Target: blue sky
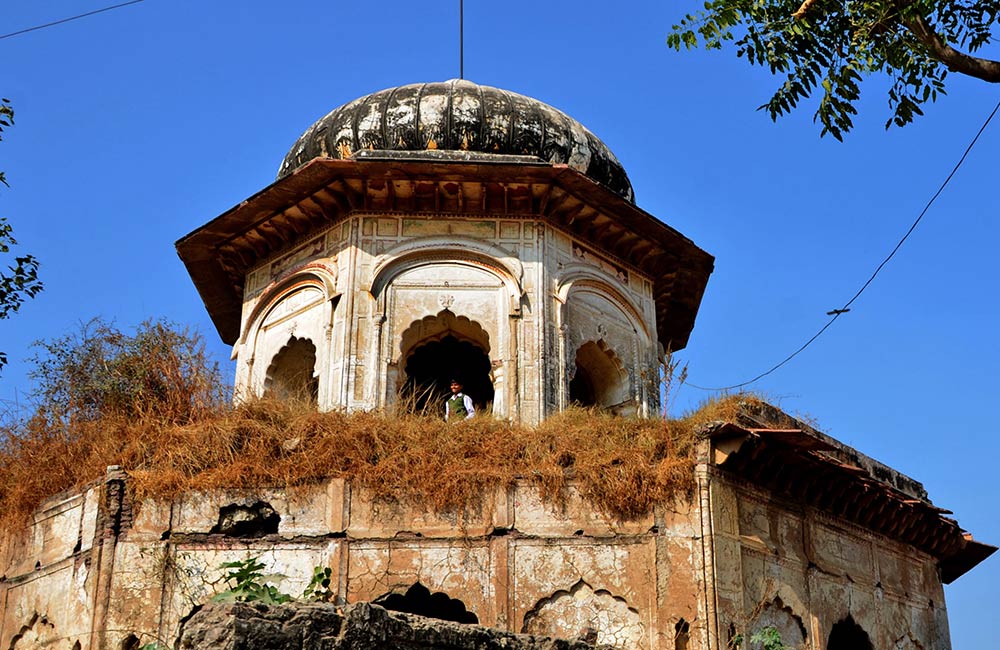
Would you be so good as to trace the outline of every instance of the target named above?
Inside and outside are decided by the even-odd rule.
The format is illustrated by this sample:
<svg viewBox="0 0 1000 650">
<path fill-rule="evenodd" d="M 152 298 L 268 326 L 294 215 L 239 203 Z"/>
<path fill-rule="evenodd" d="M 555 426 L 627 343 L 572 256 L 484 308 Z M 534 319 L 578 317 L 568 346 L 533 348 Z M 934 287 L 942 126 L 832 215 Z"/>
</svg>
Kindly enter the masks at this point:
<svg viewBox="0 0 1000 650">
<path fill-rule="evenodd" d="M 256 0 L 148 0 L 135 6 L 0 41 L 1 93 L 14 101 L 17 122 L 0 145 L 0 164 L 12 186 L 0 192 L 0 213 L 10 219 L 23 248 L 39 257 L 46 290 L 11 320 L 0 322 L 0 343 L 12 360 L 0 377 L 0 400 L 24 402 L 29 388 L 23 361 L 33 340 L 61 335 L 95 315 L 129 326 L 158 315 L 202 330 L 220 361 L 229 358 L 173 248 L 174 241 L 270 183 L 286 150 L 314 120 L 345 101 L 388 86 L 457 77 L 457 2 L 264 2 Z M 713 386 L 742 382 L 773 365 L 811 336 L 858 288 L 910 225 L 1000 97 L 996 87 L 952 75 L 947 96 L 914 125 L 885 132 L 888 111 L 880 80 L 866 83 L 855 130 L 844 143 L 819 138 L 809 109 L 775 123 L 754 108 L 766 100 L 777 81 L 726 52 L 674 53 L 664 45 L 669 26 L 700 2 L 466 1 L 466 78 L 536 97 L 578 118 L 608 144 L 629 171 L 639 205 L 682 232 L 718 259 L 684 359 L 694 383 Z M 847 314 L 801 356 L 754 386 L 785 410 L 810 418 L 824 431 L 923 482 L 937 505 L 953 510 L 960 523 L 982 541 L 1000 544 L 1000 517 L 994 459 L 1000 451 L 1000 426 L 992 414 L 1000 356 L 994 341 L 999 313 L 994 249 L 1000 235 L 994 164 L 1000 153 L 1000 123 L 993 124 L 907 244 Z M 946 589 L 954 648 L 991 647 L 1000 585 L 1000 559 L 994 557 Z M 92 0 L 7 0 L 0 21 L 0 34 L 105 6 Z M 688 408 L 707 394 L 685 387 L 676 393 L 676 409 Z"/>
</svg>

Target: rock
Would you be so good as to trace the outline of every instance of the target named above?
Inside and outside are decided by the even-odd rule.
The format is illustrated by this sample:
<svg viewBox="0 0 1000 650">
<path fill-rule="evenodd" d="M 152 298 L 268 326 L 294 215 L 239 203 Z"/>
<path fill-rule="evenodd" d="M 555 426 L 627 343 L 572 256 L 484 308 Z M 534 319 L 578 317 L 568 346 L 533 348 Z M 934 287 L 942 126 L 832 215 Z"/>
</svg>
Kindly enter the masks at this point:
<svg viewBox="0 0 1000 650">
<path fill-rule="evenodd" d="M 367 602 L 343 607 L 322 603 L 294 603 L 272 606 L 254 603 L 209 604 L 184 624 L 178 647 L 182 650 L 376 650 L 384 648 L 408 650 L 593 650 L 594 646 L 579 640 L 573 641 L 505 632 L 482 626 L 456 623 L 390 611 Z"/>
</svg>

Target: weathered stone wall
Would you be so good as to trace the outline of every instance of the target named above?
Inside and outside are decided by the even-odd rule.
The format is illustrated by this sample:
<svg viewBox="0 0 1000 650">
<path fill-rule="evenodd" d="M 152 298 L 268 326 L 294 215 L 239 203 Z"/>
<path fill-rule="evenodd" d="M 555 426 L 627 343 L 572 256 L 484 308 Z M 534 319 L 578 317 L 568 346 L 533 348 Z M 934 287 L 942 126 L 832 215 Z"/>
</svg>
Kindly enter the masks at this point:
<svg viewBox="0 0 1000 650">
<path fill-rule="evenodd" d="M 341 480 L 293 490 L 217 491 L 187 494 L 173 502 L 147 501 L 133 514 L 124 495 L 127 484 L 118 469 L 89 491 L 48 501 L 22 536 L 7 535 L 2 552 L 0 647 L 18 650 L 33 648 L 130 650 L 153 640 L 174 641 L 188 613 L 228 588 L 220 564 L 255 557 L 264 563 L 282 592 L 301 595 L 316 567 L 331 567 L 336 604 L 400 598 L 419 587 L 431 598 L 444 599 L 486 627 L 573 639 L 585 635 L 600 643 L 633 650 L 723 650 L 731 634 L 774 625 L 788 644 L 812 650 L 844 650 L 827 643 L 836 624 L 865 631 L 875 648 L 950 650 L 946 611 L 935 558 L 818 510 L 781 498 L 708 465 L 698 465 L 696 492 L 635 521 L 619 522 L 603 516 L 571 489 L 556 503 L 528 484 L 488 494 L 479 508 L 461 513 L 430 513 L 418 508 L 380 502 Z"/>
<path fill-rule="evenodd" d="M 579 349 L 589 341 L 598 350 L 589 372 L 602 391 L 597 406 L 612 407 L 621 413 L 656 414 L 659 400 L 652 279 L 539 220 L 507 218 L 434 219 L 426 216 L 356 213 L 331 228 L 251 269 L 246 280 L 240 343 L 236 343 L 238 394 L 261 394 L 273 383 L 276 359 L 294 340 L 305 339 L 315 345 L 315 378 L 320 407 L 375 408 L 393 403 L 406 377 L 406 360 L 418 346 L 450 333 L 479 347 L 489 356 L 493 413 L 530 424 L 568 405 Z"/>
<path fill-rule="evenodd" d="M 51 502 L 40 514 L 30 533 L 42 539 L 58 520 L 59 529 L 43 545 L 7 547 L 6 578 L 0 585 L 5 602 L 0 647 L 39 647 L 31 638 L 60 639 L 66 649 L 123 648 L 132 636 L 145 643 L 153 639 L 175 640 L 183 616 L 227 588 L 220 563 L 255 557 L 265 563 L 283 592 L 301 595 L 316 566 L 332 567 L 337 602 L 356 603 L 404 593 L 418 583 L 431 592 L 456 600 L 482 624 L 504 630 L 574 638 L 592 629 L 598 642 L 638 648 L 673 650 L 674 627 L 682 617 L 696 634 L 703 622 L 700 554 L 694 509 L 685 501 L 662 507 L 639 521 L 616 522 L 600 515 L 572 489 L 561 503 L 544 500 L 537 489 L 528 485 L 490 495 L 479 509 L 459 514 L 435 514 L 397 504 L 378 503 L 339 479 L 323 485 L 294 490 L 222 491 L 188 494 L 173 503 L 147 501 L 119 534 L 103 537 L 87 501 L 107 498 L 107 490 L 96 489 L 67 501 Z M 272 509 L 281 520 L 267 519 Z"/>
<path fill-rule="evenodd" d="M 834 625 L 849 618 L 869 636 L 874 648 L 918 648 L 947 650 L 950 646 L 944 594 L 934 558 L 815 509 L 775 497 L 771 493 L 716 472 L 711 483 L 717 599 L 722 630 L 732 623 L 739 629 L 757 629 L 770 624 L 785 632 L 782 637 L 814 649 L 825 648 Z"/>
<path fill-rule="evenodd" d="M 366 603 L 340 607 L 330 604 L 301 603 L 272 606 L 239 603 L 207 606 L 185 623 L 179 646 L 182 650 L 235 650 L 252 648 L 256 650 L 376 650 L 382 648 L 396 648 L 402 650 L 591 650 L 594 646 L 579 640 L 564 640 L 509 633 L 475 625 L 466 625 L 391 611 Z"/>
</svg>

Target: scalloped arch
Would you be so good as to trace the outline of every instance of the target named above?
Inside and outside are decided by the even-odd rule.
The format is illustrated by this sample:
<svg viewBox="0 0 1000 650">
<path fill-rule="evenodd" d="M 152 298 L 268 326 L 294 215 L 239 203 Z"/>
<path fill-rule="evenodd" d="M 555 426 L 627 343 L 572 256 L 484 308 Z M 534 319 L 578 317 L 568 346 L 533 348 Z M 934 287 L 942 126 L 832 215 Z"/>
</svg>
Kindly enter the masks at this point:
<svg viewBox="0 0 1000 650">
<path fill-rule="evenodd" d="M 585 580 L 581 579 L 567 590 L 559 590 L 540 600 L 525 615 L 521 631 L 530 634 L 568 638 L 596 635 L 596 644 L 632 649 L 646 647 L 645 631 L 638 610 L 628 605 L 627 600 L 604 589 L 594 590 Z"/>
<path fill-rule="evenodd" d="M 490 339 L 489 334 L 479 323 L 464 316 L 458 316 L 449 310 L 445 309 L 437 314 L 413 321 L 401 334 L 398 351 L 401 357 L 405 356 L 421 345 L 442 339 L 449 334 L 460 340 L 465 340 L 482 348 L 484 353 L 489 354 L 490 350 Z"/>
<path fill-rule="evenodd" d="M 264 386 L 265 392 L 278 391 L 278 396 L 284 398 L 291 397 L 315 401 L 318 397 L 318 379 L 315 375 L 316 355 L 317 349 L 315 343 L 310 338 L 291 336 L 285 345 L 280 348 L 270 361 L 265 374 Z"/>
<path fill-rule="evenodd" d="M 785 605 L 781 598 L 777 596 L 762 607 L 755 622 L 754 632 L 769 626 L 776 629 L 781 636 L 783 642 L 790 647 L 795 648 L 801 647 L 806 641 L 808 637 L 807 629 L 802 620 L 795 612 L 791 606 Z"/>
<path fill-rule="evenodd" d="M 468 624 L 477 624 L 479 620 L 477 615 L 468 609 L 463 601 L 452 597 L 445 592 L 432 592 L 418 580 L 401 593 L 401 588 L 395 589 L 376 598 L 373 602 L 393 611 L 415 614 L 428 617 Z"/>
</svg>

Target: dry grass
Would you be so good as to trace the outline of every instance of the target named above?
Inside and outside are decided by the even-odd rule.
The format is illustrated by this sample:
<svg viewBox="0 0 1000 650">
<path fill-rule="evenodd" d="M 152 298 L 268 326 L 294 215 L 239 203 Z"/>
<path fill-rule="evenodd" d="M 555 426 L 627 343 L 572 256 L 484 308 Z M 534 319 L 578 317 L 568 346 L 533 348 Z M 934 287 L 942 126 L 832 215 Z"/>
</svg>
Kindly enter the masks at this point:
<svg viewBox="0 0 1000 650">
<path fill-rule="evenodd" d="M 238 406 L 201 409 L 178 422 L 176 413 L 132 412 L 122 415 L 106 414 L 91 420 L 54 419 L 38 415 L 26 422 L 0 427 L 0 526 L 20 524 L 44 499 L 102 477 L 107 465 L 120 465 L 130 473 L 135 496 L 168 498 L 186 490 L 225 487 L 246 488 L 301 485 L 338 476 L 370 489 L 378 499 L 408 501 L 439 512 L 474 505 L 487 489 L 524 479 L 536 482 L 548 495 L 558 497 L 570 481 L 579 485 L 585 497 L 610 516 L 625 520 L 647 513 L 654 504 L 692 488 L 696 431 L 710 421 L 735 419 L 746 396 L 714 401 L 680 420 L 644 420 L 615 417 L 591 411 L 572 410 L 550 418 L 537 428 L 515 426 L 485 417 L 450 425 L 431 417 L 369 413 L 319 413 L 300 404 L 262 400 Z"/>
</svg>

